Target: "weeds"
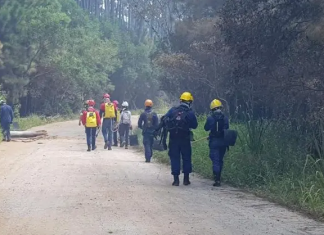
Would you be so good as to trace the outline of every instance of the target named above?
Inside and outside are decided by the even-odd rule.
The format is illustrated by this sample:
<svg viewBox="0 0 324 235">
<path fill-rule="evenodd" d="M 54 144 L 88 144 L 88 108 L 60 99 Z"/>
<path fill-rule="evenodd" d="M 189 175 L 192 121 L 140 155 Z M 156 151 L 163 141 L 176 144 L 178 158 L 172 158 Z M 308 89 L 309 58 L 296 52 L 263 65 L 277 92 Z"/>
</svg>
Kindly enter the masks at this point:
<svg viewBox="0 0 324 235">
<path fill-rule="evenodd" d="M 231 148 L 224 158 L 225 163 L 223 175 L 223 180 L 234 186 L 250 189 L 257 194 L 268 198 L 274 201 L 290 207 L 304 211 L 318 217 L 324 217 L 324 125 L 318 125 L 320 135 L 309 137 L 304 136 L 298 133 L 292 126 L 285 122 L 256 121 L 249 120 L 245 122 L 232 124 L 230 128 L 238 130 L 239 136 L 236 146 Z M 198 173 L 203 176 L 208 178 L 212 178 L 212 166 L 209 156 L 209 152 L 207 140 L 203 140 L 198 142 L 192 143 L 192 153 L 193 171 Z M 205 137 L 208 133 L 203 130 L 205 117 L 199 117 L 199 128 L 194 131 L 195 139 L 199 139 Z M 169 159 L 166 151 L 162 152 L 155 152 L 154 157 L 160 162 L 169 164 Z M 307 152 L 305 139 L 309 139 L 313 142 L 316 149 L 316 157 Z"/>
</svg>

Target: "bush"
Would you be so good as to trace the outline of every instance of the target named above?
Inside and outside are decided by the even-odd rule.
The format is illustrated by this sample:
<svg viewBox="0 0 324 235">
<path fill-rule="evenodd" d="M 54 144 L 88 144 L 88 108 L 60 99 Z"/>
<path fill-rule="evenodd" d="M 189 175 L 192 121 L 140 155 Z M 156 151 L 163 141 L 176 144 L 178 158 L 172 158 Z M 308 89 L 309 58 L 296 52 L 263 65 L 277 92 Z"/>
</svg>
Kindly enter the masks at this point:
<svg viewBox="0 0 324 235">
<path fill-rule="evenodd" d="M 285 123 L 265 121 L 256 121 L 250 120 L 246 122 L 231 124 L 231 129 L 235 129 L 239 131 L 239 136 L 236 146 L 231 148 L 226 154 L 223 175 L 223 180 L 231 185 L 251 190 L 257 194 L 263 196 L 290 207 L 311 213 L 313 215 L 320 216 L 324 216 L 324 152 L 318 151 L 315 157 L 311 156 L 303 146 L 305 146 L 306 137 L 298 134 L 293 127 Z M 212 166 L 209 156 L 208 142 L 204 139 L 209 134 L 203 130 L 205 117 L 199 117 L 199 128 L 194 131 L 196 142 L 192 143 L 193 153 L 192 159 L 193 165 L 193 171 L 198 173 L 203 176 L 208 178 L 212 178 Z M 169 163 L 169 159 L 166 152 L 155 152 L 154 157 L 159 161 L 165 163 Z M 323 142 L 317 141 L 318 150 L 323 149 L 318 146 Z"/>
</svg>

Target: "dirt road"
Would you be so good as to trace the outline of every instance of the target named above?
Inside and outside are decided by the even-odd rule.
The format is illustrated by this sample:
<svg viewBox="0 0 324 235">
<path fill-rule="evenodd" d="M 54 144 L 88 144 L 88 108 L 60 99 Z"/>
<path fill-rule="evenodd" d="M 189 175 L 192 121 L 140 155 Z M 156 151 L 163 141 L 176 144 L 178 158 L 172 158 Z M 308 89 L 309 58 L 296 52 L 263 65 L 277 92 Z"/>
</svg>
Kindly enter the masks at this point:
<svg viewBox="0 0 324 235">
<path fill-rule="evenodd" d="M 97 151 L 89 153 L 85 151 L 84 130 L 75 121 L 49 125 L 45 127 L 51 135 L 58 135 L 56 139 L 38 141 L 30 143 L 4 143 L 0 145 L 0 235 L 95 235 L 114 234 L 147 235 L 161 234 L 166 235 L 249 235 L 280 234 L 289 235 L 324 234 L 323 224 L 318 223 L 270 203 L 228 187 L 217 189 L 211 187 L 211 181 L 192 177 L 192 186 L 171 187 L 171 177 L 168 167 L 154 163 L 146 164 L 142 156 L 134 150 L 114 149 L 110 152 L 103 149 L 102 139 L 100 137 Z"/>
</svg>

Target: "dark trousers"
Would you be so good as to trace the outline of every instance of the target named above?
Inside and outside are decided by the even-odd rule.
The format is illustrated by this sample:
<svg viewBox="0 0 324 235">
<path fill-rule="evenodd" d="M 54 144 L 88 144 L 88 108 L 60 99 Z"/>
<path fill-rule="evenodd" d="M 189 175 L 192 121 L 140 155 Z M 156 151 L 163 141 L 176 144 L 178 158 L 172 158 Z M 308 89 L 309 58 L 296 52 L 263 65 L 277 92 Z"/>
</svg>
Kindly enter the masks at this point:
<svg viewBox="0 0 324 235">
<path fill-rule="evenodd" d="M 113 119 L 105 118 L 103 120 L 102 128 L 102 132 L 104 139 L 105 143 L 108 142 L 108 147 L 111 147 L 112 143 L 113 133 L 113 129 L 114 121 Z"/>
<path fill-rule="evenodd" d="M 149 134 L 143 134 L 143 143 L 145 151 L 145 156 L 146 160 L 150 161 L 152 157 L 153 153 L 153 147 L 154 139 L 153 135 Z"/>
<path fill-rule="evenodd" d="M 226 151 L 226 146 L 221 146 L 218 144 L 216 140 L 211 140 L 209 143 L 209 156 L 212 162 L 212 167 L 214 175 L 215 175 L 217 176 L 217 180 L 220 180 L 221 175 L 223 167 L 223 161 Z"/>
<path fill-rule="evenodd" d="M 1 124 L 3 139 L 7 141 L 7 140 L 11 140 L 10 127 L 10 123 L 6 123 L 8 124 Z"/>
<path fill-rule="evenodd" d="M 118 144 L 118 131 L 114 131 L 116 132 L 113 132 L 113 141 L 115 146 L 119 145 Z"/>
<path fill-rule="evenodd" d="M 121 123 L 119 126 L 120 144 L 125 143 L 126 146 L 128 146 L 129 138 L 129 134 L 130 124 L 125 124 Z"/>
<path fill-rule="evenodd" d="M 182 166 L 183 172 L 184 174 L 188 174 L 192 172 L 192 164 L 191 160 L 192 152 L 190 139 L 188 139 L 174 140 L 170 139 L 169 144 L 169 151 L 168 153 L 170 158 L 171 166 L 171 174 L 174 175 L 180 175 L 181 165 L 181 158 L 182 160 Z"/>
<path fill-rule="evenodd" d="M 88 146 L 92 146 L 92 148 L 95 148 L 96 144 L 96 132 L 97 128 L 96 127 L 92 128 L 94 127 L 86 127 L 86 134 L 87 144 Z"/>
</svg>

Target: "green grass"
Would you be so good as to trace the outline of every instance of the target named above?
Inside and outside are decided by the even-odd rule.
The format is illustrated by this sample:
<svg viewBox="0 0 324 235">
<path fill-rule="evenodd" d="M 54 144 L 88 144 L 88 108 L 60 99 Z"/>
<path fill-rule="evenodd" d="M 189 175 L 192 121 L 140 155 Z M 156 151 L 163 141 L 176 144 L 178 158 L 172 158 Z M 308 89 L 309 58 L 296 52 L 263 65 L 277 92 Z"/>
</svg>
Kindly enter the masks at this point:
<svg viewBox="0 0 324 235">
<path fill-rule="evenodd" d="M 303 139 L 298 135 L 292 134 L 290 127 L 285 124 L 272 123 L 257 121 L 249 121 L 249 122 L 238 124 L 231 124 L 231 129 L 236 129 L 239 133 L 239 137 L 235 147 L 231 147 L 229 152 L 226 153 L 223 175 L 223 180 L 233 186 L 247 190 L 273 201 L 297 210 L 302 211 L 319 219 L 324 217 L 324 154 L 319 154 L 316 159 L 308 154 L 304 146 Z M 199 128 L 194 132 L 196 140 L 203 138 L 204 140 L 192 143 L 193 154 L 192 155 L 193 171 L 198 173 L 202 176 L 208 178 L 212 178 L 212 173 L 211 162 L 209 158 L 209 153 L 208 142 L 204 138 L 209 134 L 203 130 L 205 117 L 199 117 Z M 154 153 L 154 158 L 163 163 L 169 164 L 169 159 L 167 155 L 167 151 Z"/>
<path fill-rule="evenodd" d="M 63 117 L 63 116 L 52 117 L 48 118 L 43 116 L 32 115 L 27 117 L 22 118 L 18 118 L 14 119 L 14 122 L 18 122 L 18 123 L 20 130 L 27 130 L 33 127 L 44 125 L 52 123 L 61 121 L 70 120 L 78 118 L 76 115 L 66 116 Z M 0 137 L 0 143 L 3 139 L 1 134 L 0 132 L 1 139 Z"/>
</svg>

